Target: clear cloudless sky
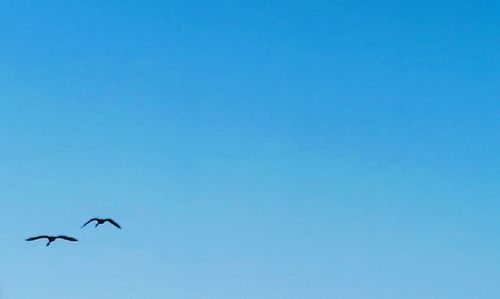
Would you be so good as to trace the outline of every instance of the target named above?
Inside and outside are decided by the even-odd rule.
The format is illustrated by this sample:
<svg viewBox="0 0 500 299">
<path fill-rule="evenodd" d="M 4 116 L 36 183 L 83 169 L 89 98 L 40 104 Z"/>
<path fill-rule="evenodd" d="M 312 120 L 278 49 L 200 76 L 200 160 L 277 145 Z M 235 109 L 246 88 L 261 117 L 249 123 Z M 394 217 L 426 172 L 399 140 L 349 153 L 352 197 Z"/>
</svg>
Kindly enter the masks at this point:
<svg viewBox="0 0 500 299">
<path fill-rule="evenodd" d="M 48 1 L 0 1 L 0 290 L 2 299 L 139 299 L 305 299 L 471 299 L 500 298 L 500 3 L 494 1 Z M 43 241 L 28 243 L 23 239 L 38 234 L 68 234 L 81 239 L 77 244 L 60 241 L 47 248 Z M 120 231 L 109 226 L 79 229 L 86 220 L 93 216 L 113 217 L 125 227 Z"/>
</svg>

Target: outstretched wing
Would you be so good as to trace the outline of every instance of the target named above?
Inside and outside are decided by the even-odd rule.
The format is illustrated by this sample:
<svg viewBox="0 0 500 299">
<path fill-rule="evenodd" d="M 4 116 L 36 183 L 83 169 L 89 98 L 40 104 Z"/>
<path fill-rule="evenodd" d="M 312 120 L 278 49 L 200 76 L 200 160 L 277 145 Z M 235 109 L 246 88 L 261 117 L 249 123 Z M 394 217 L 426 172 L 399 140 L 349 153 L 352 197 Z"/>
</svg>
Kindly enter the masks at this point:
<svg viewBox="0 0 500 299">
<path fill-rule="evenodd" d="M 49 237 L 45 235 L 43 235 L 41 236 L 32 237 L 25 240 L 28 241 L 32 241 L 45 238 L 48 239 L 49 239 Z"/>
<path fill-rule="evenodd" d="M 106 219 L 104 220 L 110 223 L 116 227 L 120 229 L 122 228 L 119 224 L 112 219 Z"/>
<path fill-rule="evenodd" d="M 76 239 L 71 237 L 65 236 L 59 236 L 56 238 L 63 239 L 69 241 L 75 242 L 79 240 Z"/>
<path fill-rule="evenodd" d="M 91 219 L 84 224 L 81 228 L 85 227 L 85 226 L 94 221 L 98 221 L 100 219 L 94 218 Z"/>
</svg>

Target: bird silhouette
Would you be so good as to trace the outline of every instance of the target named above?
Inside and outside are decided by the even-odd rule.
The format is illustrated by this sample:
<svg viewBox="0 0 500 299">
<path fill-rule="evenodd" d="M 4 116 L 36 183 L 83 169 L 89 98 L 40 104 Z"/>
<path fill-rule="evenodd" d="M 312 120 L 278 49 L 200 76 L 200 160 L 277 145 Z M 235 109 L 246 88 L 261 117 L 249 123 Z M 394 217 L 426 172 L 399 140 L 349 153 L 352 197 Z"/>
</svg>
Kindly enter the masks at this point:
<svg viewBox="0 0 500 299">
<path fill-rule="evenodd" d="M 96 221 L 96 223 L 95 227 L 97 227 L 100 225 L 106 223 L 104 222 L 108 222 L 110 223 L 116 227 L 120 229 L 122 228 L 119 224 L 112 219 L 109 218 L 105 219 L 96 218 L 92 218 L 84 224 L 81 228 L 85 227 L 85 226 L 94 221 Z"/>
<path fill-rule="evenodd" d="M 76 239 L 71 237 L 65 236 L 53 236 L 41 235 L 43 236 L 32 237 L 25 240 L 28 241 L 34 241 L 40 239 L 48 239 L 48 243 L 45 245 L 48 246 L 57 239 L 61 239 L 73 242 L 79 241 Z"/>
</svg>

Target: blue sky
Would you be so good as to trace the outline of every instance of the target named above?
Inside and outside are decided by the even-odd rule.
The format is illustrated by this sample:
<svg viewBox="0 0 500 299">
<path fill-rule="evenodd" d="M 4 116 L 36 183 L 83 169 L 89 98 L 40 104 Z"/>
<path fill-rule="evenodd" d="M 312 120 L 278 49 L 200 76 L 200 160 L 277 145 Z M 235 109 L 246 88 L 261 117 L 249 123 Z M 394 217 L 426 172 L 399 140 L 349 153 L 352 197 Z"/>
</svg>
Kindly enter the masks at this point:
<svg viewBox="0 0 500 299">
<path fill-rule="evenodd" d="M 500 296 L 500 217 L 500 155 L 500 102 L 500 4 L 492 1 L 275 1 L 2 1 L 0 12 L 0 234 L 0 290 L 4 299 L 108 298 L 258 299 L 493 298 Z M 57 242 L 47 249 L 42 243 L 25 243 L 24 238 L 37 234 L 69 234 L 81 239 L 77 244 Z M 94 216 L 113 217 L 125 227 L 121 232 L 109 227 L 80 229 L 81 223 Z"/>
</svg>

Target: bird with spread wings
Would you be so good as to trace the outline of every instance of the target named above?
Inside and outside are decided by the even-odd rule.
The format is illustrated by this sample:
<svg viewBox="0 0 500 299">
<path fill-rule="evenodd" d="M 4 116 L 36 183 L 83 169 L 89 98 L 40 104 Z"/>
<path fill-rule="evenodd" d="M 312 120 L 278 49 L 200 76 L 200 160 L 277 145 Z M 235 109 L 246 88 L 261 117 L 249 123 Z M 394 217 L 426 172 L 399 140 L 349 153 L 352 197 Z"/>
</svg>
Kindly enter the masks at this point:
<svg viewBox="0 0 500 299">
<path fill-rule="evenodd" d="M 119 229 L 123 228 L 117 223 L 117 222 L 112 219 L 108 218 L 104 219 L 96 218 L 92 218 L 84 224 L 81 228 L 85 227 L 86 226 L 91 223 L 91 222 L 96 221 L 96 223 L 95 227 L 97 227 L 100 225 L 106 223 L 104 222 L 108 222 L 110 223 Z"/>
<path fill-rule="evenodd" d="M 48 246 L 57 239 L 62 239 L 68 241 L 74 242 L 78 241 L 78 240 L 72 237 L 64 236 L 63 235 L 57 236 L 52 236 L 43 235 L 39 236 L 33 237 L 26 239 L 26 241 L 33 241 L 41 239 L 47 239 L 48 241 L 49 242 L 45 245 Z"/>
</svg>

